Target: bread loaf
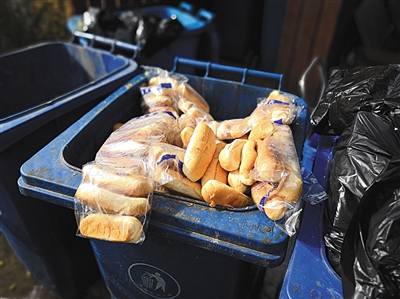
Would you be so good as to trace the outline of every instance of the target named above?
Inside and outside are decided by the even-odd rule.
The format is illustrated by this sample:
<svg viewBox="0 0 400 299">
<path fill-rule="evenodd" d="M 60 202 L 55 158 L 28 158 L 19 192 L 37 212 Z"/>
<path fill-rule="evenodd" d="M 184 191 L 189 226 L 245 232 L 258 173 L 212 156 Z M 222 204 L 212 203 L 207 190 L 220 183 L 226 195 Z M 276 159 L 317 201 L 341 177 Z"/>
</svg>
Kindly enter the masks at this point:
<svg viewBox="0 0 400 299">
<path fill-rule="evenodd" d="M 248 139 L 251 140 L 255 140 L 260 139 L 262 140 L 272 135 L 275 129 L 275 127 L 273 123 L 267 118 L 264 118 L 257 122 L 256 123 L 255 127 L 250 131 Z"/>
<path fill-rule="evenodd" d="M 180 134 L 182 142 L 182 146 L 185 150 L 186 149 L 189 143 L 194 131 L 194 128 L 190 127 L 183 128 Z"/>
<path fill-rule="evenodd" d="M 187 116 L 192 122 L 196 124 L 200 122 L 210 122 L 214 120 L 212 116 L 207 112 L 193 102 L 185 98 L 181 98 L 178 103 L 178 107 L 181 112 L 187 115 Z"/>
<path fill-rule="evenodd" d="M 230 143 L 226 144 L 226 145 L 221 151 L 219 155 L 219 161 L 222 167 L 223 168 L 227 171 L 234 171 L 239 169 L 240 164 L 241 160 L 242 150 L 246 141 L 245 139 L 235 139 Z"/>
<path fill-rule="evenodd" d="M 163 181 L 163 186 L 164 186 L 178 194 L 203 201 L 201 191 L 201 187 L 200 183 L 191 181 L 183 175 L 180 171 L 173 168 L 168 165 L 168 161 L 162 161 L 157 167 L 155 173 L 155 181 Z"/>
<path fill-rule="evenodd" d="M 279 182 L 285 174 L 285 165 L 279 156 L 277 152 L 272 138 L 267 138 L 262 141 L 258 142 L 257 151 L 257 157 L 255 161 L 254 168 L 251 172 L 251 176 L 257 180 L 260 181 Z"/>
<path fill-rule="evenodd" d="M 89 163 L 82 168 L 82 175 L 85 182 L 108 190 L 120 194 L 131 197 L 146 197 L 153 191 L 153 182 L 145 176 L 128 173 L 121 168 L 122 167 L 116 168 L 102 165 L 102 168 L 99 164 Z"/>
<path fill-rule="evenodd" d="M 258 207 L 266 216 L 272 220 L 278 220 L 283 218 L 287 209 L 286 204 L 282 197 L 279 195 L 278 188 L 278 184 L 269 182 L 256 182 L 251 188 L 251 196 L 254 201 Z"/>
<path fill-rule="evenodd" d="M 253 185 L 255 183 L 255 179 L 254 179 L 250 176 L 250 172 L 253 168 L 258 154 L 256 149 L 257 145 L 256 141 L 252 140 L 248 139 L 250 140 L 247 140 L 243 147 L 241 156 L 241 160 L 239 168 L 240 180 L 242 184 L 249 186 Z"/>
<path fill-rule="evenodd" d="M 186 150 L 183 167 L 182 169 L 187 178 L 194 182 L 198 181 L 202 177 L 206 171 L 213 158 L 214 153 L 216 149 L 216 141 L 215 136 L 213 132 L 210 127 L 208 127 L 206 123 L 200 121 L 197 125 L 190 140 Z"/>
<path fill-rule="evenodd" d="M 246 194 L 249 187 L 241 182 L 239 169 L 228 173 L 228 185 L 235 189 L 236 190 L 242 193 L 244 193 Z"/>
<path fill-rule="evenodd" d="M 101 212 L 112 214 L 116 214 L 136 216 L 143 216 L 149 211 L 150 205 L 147 197 L 131 197 L 123 195 L 104 189 L 92 184 L 86 183 L 81 183 L 76 191 L 75 198 L 76 199 L 83 204 Z"/>
<path fill-rule="evenodd" d="M 220 123 L 217 129 L 217 133 L 216 135 L 217 139 L 222 140 L 230 140 L 239 138 L 243 136 L 249 132 L 251 128 L 250 128 L 248 123 L 249 119 L 249 117 L 244 118 L 232 119 L 231 119 L 223 121 Z"/>
<path fill-rule="evenodd" d="M 178 93 L 184 98 L 188 99 L 189 100 L 194 103 L 203 110 L 208 113 L 210 112 L 210 108 L 207 102 L 189 83 L 185 82 L 183 83 L 178 85 L 177 88 Z"/>
<path fill-rule="evenodd" d="M 144 235 L 142 223 L 136 217 L 116 215 L 96 214 L 92 214 L 80 220 L 79 227 L 80 233 L 85 237 L 117 242 L 124 242 L 137 243 L 142 239 Z"/>
<path fill-rule="evenodd" d="M 215 207 L 216 205 L 220 206 L 231 207 L 235 208 L 244 207 L 248 206 L 252 204 L 252 199 L 246 195 L 236 190 L 231 187 L 216 180 L 210 180 L 202 187 L 201 192 L 204 200 L 210 204 L 210 207 Z"/>
<path fill-rule="evenodd" d="M 208 167 L 201 179 L 201 184 L 203 187 L 205 183 L 210 180 L 217 180 L 225 184 L 227 183 L 227 179 L 228 173 L 225 169 L 222 168 L 219 162 L 219 155 L 221 151 L 225 146 L 227 144 L 222 141 L 217 141 L 216 148 L 215 152 L 214 153 L 213 158 Z"/>
</svg>

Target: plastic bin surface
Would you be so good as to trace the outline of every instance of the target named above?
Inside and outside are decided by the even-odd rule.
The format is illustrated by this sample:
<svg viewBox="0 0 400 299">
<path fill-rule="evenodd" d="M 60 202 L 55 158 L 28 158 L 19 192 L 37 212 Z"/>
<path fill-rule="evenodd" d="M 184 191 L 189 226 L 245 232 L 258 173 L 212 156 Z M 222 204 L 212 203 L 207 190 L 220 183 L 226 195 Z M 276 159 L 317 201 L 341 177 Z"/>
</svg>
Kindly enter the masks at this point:
<svg viewBox="0 0 400 299">
<path fill-rule="evenodd" d="M 244 268 L 249 271 L 255 265 L 259 267 L 276 267 L 282 263 L 285 255 L 288 238 L 286 234 L 281 231 L 254 206 L 242 209 L 222 209 L 210 208 L 207 204 L 177 196 L 155 194 L 152 203 L 152 212 L 146 239 L 143 245 L 123 244 L 95 240 L 91 240 L 99 264 L 108 286 L 115 298 L 122 298 L 130 293 L 134 294 L 138 292 L 143 295 L 143 285 L 138 286 L 133 283 L 133 264 L 142 264 L 160 269 L 166 273 L 164 277 L 177 282 L 182 298 L 207 298 L 206 290 L 212 290 L 219 293 L 219 297 L 232 298 L 243 294 L 243 289 L 249 290 L 249 284 L 242 285 L 239 280 L 236 288 L 232 288 Z M 85 163 L 93 160 L 97 151 L 111 133 L 114 122 L 123 122 L 141 114 L 139 85 L 146 82 L 142 74 L 127 83 L 93 109 L 23 165 L 19 182 L 20 190 L 24 194 L 71 209 L 74 209 L 74 195 L 81 181 L 81 168 Z M 268 95 L 272 89 L 210 77 L 208 72 L 204 77 L 185 74 L 194 88 L 208 100 L 211 109 L 210 113 L 218 120 L 248 116 L 256 106 L 257 97 Z M 307 110 L 306 102 L 297 97 L 298 104 L 304 107 L 293 126 L 293 132 L 298 153 L 300 156 L 304 139 Z M 249 74 L 253 73 L 240 68 L 222 67 L 219 71 L 228 70 L 232 73 Z M 196 280 L 196 274 L 208 280 L 208 282 Z M 194 263 L 198 257 L 202 257 L 204 262 Z M 217 282 L 222 284 L 210 289 Z M 138 266 L 137 271 L 144 270 Z M 221 271 L 213 271 L 216 267 Z M 250 279 L 251 274 L 243 283 Z"/>
<path fill-rule="evenodd" d="M 40 201 L 34 201 L 20 194 L 18 186 L 19 170 L 22 164 L 69 126 L 134 75 L 137 70 L 137 64 L 132 60 L 112 55 L 107 52 L 64 43 L 45 43 L 4 55 L 0 57 L 0 161 L 1 176 L 0 193 L 0 229 L 5 236 L 19 258 L 36 279 L 46 287 L 64 298 L 79 298 L 84 294 L 84 290 L 101 276 L 89 241 L 73 237 L 76 228 L 74 214 L 56 205 Z"/>
<path fill-rule="evenodd" d="M 207 46 L 202 51 L 209 51 L 207 59 L 217 62 L 219 55 L 219 41 L 214 28 L 214 23 L 215 15 L 210 11 L 203 9 L 199 9 L 196 14 L 193 14 L 193 8 L 191 4 L 185 2 L 181 2 L 178 7 L 168 6 L 163 5 L 138 8 L 133 11 L 155 16 L 161 18 L 169 18 L 172 16 L 176 17 L 182 25 L 184 30 L 179 37 L 156 53 L 148 57 L 140 54 L 140 48 L 136 45 L 79 31 L 83 16 L 81 15 L 74 15 L 67 21 L 67 27 L 81 45 L 91 45 L 95 46 L 97 42 L 100 46 L 107 46 L 111 48 L 120 50 L 131 55 L 141 65 L 147 65 L 158 66 L 169 70 L 173 67 L 175 57 L 184 57 L 193 59 L 197 58 L 200 42 L 205 42 L 205 40 L 200 41 L 201 35 L 206 34 L 208 38 Z M 117 15 L 125 11 L 115 11 L 114 14 Z"/>
<path fill-rule="evenodd" d="M 0 150 L 2 151 L 40 126 L 106 93 L 116 89 L 134 73 L 138 68 L 135 61 L 113 55 L 107 52 L 71 44 L 54 42 L 42 44 L 4 55 L 0 57 L 0 99 L 2 108 L 0 114 L 0 127 L 1 141 Z"/>
<path fill-rule="evenodd" d="M 325 247 L 323 238 L 324 222 L 323 224 L 324 206 L 323 202 L 315 205 L 306 202 L 296 241 L 283 283 L 280 297 L 281 299 L 290 298 L 329 298 L 342 299 L 343 297 L 341 280 L 330 265 L 325 252 Z M 326 190 L 328 182 L 330 166 L 330 162 L 333 154 L 333 149 L 337 136 L 322 136 L 317 134 L 313 134 L 310 139 L 305 142 L 303 161 L 303 165 L 308 171 L 312 171 L 320 184 Z"/>
</svg>

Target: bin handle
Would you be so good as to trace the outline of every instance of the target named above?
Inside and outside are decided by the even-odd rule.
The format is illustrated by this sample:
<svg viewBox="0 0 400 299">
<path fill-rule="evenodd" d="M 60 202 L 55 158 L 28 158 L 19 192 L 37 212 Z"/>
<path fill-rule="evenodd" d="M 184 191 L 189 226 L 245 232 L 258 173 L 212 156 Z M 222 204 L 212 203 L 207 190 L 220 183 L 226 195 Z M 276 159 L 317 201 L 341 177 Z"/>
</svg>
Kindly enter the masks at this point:
<svg viewBox="0 0 400 299">
<path fill-rule="evenodd" d="M 115 53 L 117 49 L 119 49 L 133 53 L 131 58 L 133 59 L 137 58 L 138 55 L 141 49 L 141 47 L 137 45 L 132 44 L 104 37 L 95 35 L 89 33 L 78 31 L 77 30 L 73 32 L 73 43 L 79 43 L 79 39 L 84 39 L 88 41 L 90 47 L 94 47 L 95 46 L 95 42 L 99 44 L 105 45 L 109 47 L 111 53 Z"/>
<path fill-rule="evenodd" d="M 205 78 L 209 77 L 210 70 L 217 71 L 222 71 L 227 73 L 238 74 L 242 76 L 241 84 L 246 84 L 246 80 L 248 76 L 251 76 L 265 79 L 274 80 L 278 81 L 278 90 L 281 90 L 283 74 L 272 73 L 268 72 L 251 69 L 223 65 L 216 63 L 207 62 L 190 59 L 186 58 L 176 57 L 174 63 L 173 67 L 172 72 L 176 72 L 178 69 L 178 65 L 184 65 L 205 70 Z"/>
<path fill-rule="evenodd" d="M 194 9 L 193 5 L 188 3 L 184 1 L 183 1 L 178 4 L 178 8 L 190 14 L 193 14 Z"/>
<path fill-rule="evenodd" d="M 211 12 L 205 9 L 201 8 L 197 11 L 196 17 L 197 17 L 202 20 L 208 23 L 210 23 L 214 20 L 215 16 L 214 13 Z"/>
<path fill-rule="evenodd" d="M 326 71 L 324 65 L 322 61 L 319 57 L 315 57 L 314 59 L 303 74 L 300 80 L 299 79 L 299 84 L 301 91 L 302 96 L 306 101 L 307 102 L 306 90 L 306 86 L 305 85 L 306 79 L 309 74 L 314 67 L 318 67 L 319 72 L 322 83 L 322 86 L 321 91 L 319 96 L 319 100 L 321 99 L 325 90 L 327 84 Z M 308 102 L 307 104 L 311 106 L 312 103 Z"/>
</svg>

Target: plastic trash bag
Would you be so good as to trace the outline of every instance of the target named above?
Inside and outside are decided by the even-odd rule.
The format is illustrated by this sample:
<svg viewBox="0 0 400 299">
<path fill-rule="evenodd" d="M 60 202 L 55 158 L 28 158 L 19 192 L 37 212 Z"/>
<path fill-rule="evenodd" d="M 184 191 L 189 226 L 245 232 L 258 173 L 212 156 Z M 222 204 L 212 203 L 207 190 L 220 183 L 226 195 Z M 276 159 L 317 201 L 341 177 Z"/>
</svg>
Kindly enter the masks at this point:
<svg viewBox="0 0 400 299">
<path fill-rule="evenodd" d="M 329 261 L 339 275 L 341 271 L 340 260 L 343 252 L 343 245 L 348 229 L 359 230 L 359 226 L 351 227 L 354 216 L 364 200 L 368 199 L 365 194 L 379 183 L 382 195 L 387 183 L 390 187 L 394 178 L 391 163 L 400 157 L 400 117 L 392 117 L 363 111 L 357 113 L 351 125 L 344 130 L 337 143 L 331 164 L 328 199 L 325 203 L 325 223 L 324 238 Z M 397 188 L 400 188 L 400 180 L 396 180 Z M 374 223 L 370 222 L 376 228 L 381 222 Z M 398 166 L 396 176 L 399 176 L 400 168 Z M 381 200 L 387 200 L 383 196 Z M 378 211 L 374 209 L 370 213 Z M 387 174 L 388 170 L 392 172 Z"/>
<path fill-rule="evenodd" d="M 173 41 L 185 30 L 182 24 L 175 18 L 162 18 L 149 14 L 132 11 L 124 11 L 118 14 L 112 13 L 97 7 L 90 7 L 83 15 L 83 22 L 82 31 L 96 35 L 114 39 L 137 45 L 141 47 L 140 54 L 145 57 L 150 57 Z"/>
<path fill-rule="evenodd" d="M 374 184 L 366 193 L 353 216 L 345 237 L 342 249 L 341 270 L 344 298 L 374 298 L 378 299 L 391 298 L 398 298 L 400 291 L 400 170 L 400 155 L 390 161 L 382 174 L 378 176 Z"/>
<path fill-rule="evenodd" d="M 340 135 L 343 131 L 352 121 L 356 114 L 360 111 L 367 111 L 378 114 L 394 116 L 400 114 L 400 64 L 395 64 L 391 65 L 363 67 L 357 67 L 350 70 L 345 69 L 335 70 L 331 73 L 326 89 L 321 99 L 317 105 L 310 119 L 313 130 L 320 134 L 329 134 Z"/>
</svg>

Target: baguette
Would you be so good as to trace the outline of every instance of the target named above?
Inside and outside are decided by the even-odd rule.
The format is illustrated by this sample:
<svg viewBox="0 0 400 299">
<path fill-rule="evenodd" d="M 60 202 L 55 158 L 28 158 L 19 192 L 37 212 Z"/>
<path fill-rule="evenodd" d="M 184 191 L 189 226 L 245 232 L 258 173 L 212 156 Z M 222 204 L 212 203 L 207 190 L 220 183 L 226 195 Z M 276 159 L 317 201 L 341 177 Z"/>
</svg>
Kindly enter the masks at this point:
<svg viewBox="0 0 400 299">
<path fill-rule="evenodd" d="M 227 171 L 234 171 L 239 169 L 241 160 L 242 150 L 246 141 L 245 139 L 235 139 L 230 143 L 225 146 L 221 151 L 219 155 L 219 161 L 222 167 L 223 168 Z"/>
<path fill-rule="evenodd" d="M 302 175 L 294 141 L 291 129 L 288 125 L 277 125 L 272 137 L 279 141 L 275 143 L 278 148 L 278 150 L 281 160 L 284 162 L 287 174 L 282 183 L 280 192 L 285 200 L 289 202 L 293 203 L 297 202 L 300 198 L 302 193 L 303 185 Z"/>
<path fill-rule="evenodd" d="M 101 212 L 112 214 L 118 214 L 136 216 L 144 216 L 150 209 L 150 205 L 147 197 L 131 197 L 112 192 L 94 185 L 87 183 L 81 183 L 76 191 L 75 198 L 76 199 L 83 204 Z"/>
<path fill-rule="evenodd" d="M 210 127 L 209 128 L 205 122 L 198 123 L 188 144 L 185 155 L 184 160 L 183 168 L 182 169 L 187 178 L 194 182 L 199 180 L 203 176 L 207 169 L 213 158 L 214 153 L 216 149 L 216 141 L 215 136 L 213 132 Z"/>
<path fill-rule="evenodd" d="M 252 204 L 252 199 L 246 195 L 238 191 L 231 187 L 216 180 L 210 180 L 202 187 L 201 191 L 203 198 L 206 202 L 210 204 L 210 207 L 214 207 L 217 205 L 227 207 L 239 208 L 248 206 Z"/>
<path fill-rule="evenodd" d="M 255 179 L 259 181 L 279 182 L 286 173 L 285 170 L 285 165 L 279 156 L 277 152 L 275 147 L 273 138 L 267 138 L 258 142 L 257 150 L 258 154 L 254 164 L 254 168 L 251 172 L 251 176 Z"/>
<path fill-rule="evenodd" d="M 146 197 L 153 191 L 153 185 L 151 180 L 144 176 L 126 173 L 123 169 L 99 165 L 94 163 L 89 163 L 83 166 L 82 172 L 83 180 L 87 183 L 103 188 L 116 193 L 131 197 Z"/>
<path fill-rule="evenodd" d="M 178 102 L 178 107 L 181 112 L 187 115 L 187 116 L 192 122 L 196 124 L 203 121 L 205 122 L 209 122 L 214 121 L 213 117 L 206 111 L 195 103 L 185 98 L 181 98 Z"/>
<path fill-rule="evenodd" d="M 242 193 L 247 193 L 249 186 L 246 185 L 242 183 L 240 178 L 240 174 L 239 170 L 235 170 L 228 173 L 228 182 L 229 186 Z"/>
<path fill-rule="evenodd" d="M 217 129 L 216 135 L 219 140 L 230 140 L 240 138 L 245 135 L 249 132 L 251 128 L 250 128 L 248 123 L 249 121 L 249 117 L 244 118 L 232 119 L 231 119 L 223 121 L 220 123 Z"/>
<path fill-rule="evenodd" d="M 187 99 L 194 103 L 199 107 L 208 113 L 211 110 L 206 100 L 188 83 L 181 80 L 177 80 L 169 76 L 161 77 L 163 76 L 154 76 L 149 81 L 150 86 L 158 85 L 164 83 L 171 83 L 171 89 L 182 97 Z"/>
<path fill-rule="evenodd" d="M 243 147 L 241 156 L 241 160 L 239 168 L 240 180 L 244 185 L 250 186 L 254 184 L 255 183 L 255 179 L 254 179 L 250 176 L 250 172 L 253 168 L 258 154 L 256 149 L 257 145 L 256 141 L 252 140 L 248 139 L 250 140 L 247 140 Z"/>
<path fill-rule="evenodd" d="M 185 150 L 186 149 L 189 143 L 194 131 L 194 128 L 190 127 L 185 127 L 180 133 L 181 138 L 182 142 L 182 146 Z"/>
<path fill-rule="evenodd" d="M 264 118 L 258 122 L 257 123 L 254 128 L 250 131 L 248 139 L 251 140 L 255 140 L 260 139 L 262 140 L 272 135 L 275 129 L 275 127 L 273 123 L 267 118 Z"/>
<path fill-rule="evenodd" d="M 207 181 L 212 180 L 212 179 L 217 180 L 225 184 L 227 183 L 227 179 L 228 173 L 225 169 L 222 168 L 219 162 L 219 154 L 226 144 L 222 141 L 217 141 L 216 149 L 212 160 L 207 168 L 206 172 L 204 174 L 201 179 L 201 185 L 204 186 Z"/>
<path fill-rule="evenodd" d="M 143 226 L 139 219 L 135 217 L 129 216 L 99 214 L 92 214 L 80 220 L 79 227 L 80 233 L 85 237 L 117 242 L 124 242 L 137 243 L 142 239 L 144 234 L 143 230 Z"/>
<path fill-rule="evenodd" d="M 163 181 L 163 186 L 177 193 L 196 199 L 203 201 L 203 198 L 201 192 L 201 187 L 200 183 L 191 181 L 183 175 L 177 170 L 172 167 L 168 166 L 168 161 L 162 161 L 157 167 L 155 171 L 155 181 Z"/>
<path fill-rule="evenodd" d="M 177 92 L 185 98 L 189 100 L 194 103 L 203 110 L 208 113 L 210 112 L 210 108 L 207 102 L 191 85 L 186 82 L 183 82 L 177 86 Z"/>
<path fill-rule="evenodd" d="M 278 192 L 278 183 L 262 182 L 256 182 L 251 188 L 251 196 L 258 208 L 269 218 L 274 221 L 278 220 L 283 218 L 285 213 L 287 209 L 285 202 Z"/>
</svg>

